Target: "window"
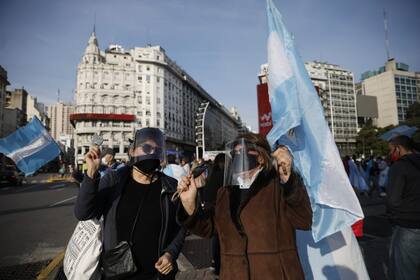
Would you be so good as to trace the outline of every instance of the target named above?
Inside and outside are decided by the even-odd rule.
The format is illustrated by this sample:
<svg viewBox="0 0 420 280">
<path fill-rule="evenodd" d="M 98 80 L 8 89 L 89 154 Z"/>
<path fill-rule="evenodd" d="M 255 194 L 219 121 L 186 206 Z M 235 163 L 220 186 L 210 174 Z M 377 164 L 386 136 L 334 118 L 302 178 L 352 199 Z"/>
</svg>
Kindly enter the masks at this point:
<svg viewBox="0 0 420 280">
<path fill-rule="evenodd" d="M 150 75 L 146 75 L 146 79 L 147 83 L 150 83 Z"/>
</svg>

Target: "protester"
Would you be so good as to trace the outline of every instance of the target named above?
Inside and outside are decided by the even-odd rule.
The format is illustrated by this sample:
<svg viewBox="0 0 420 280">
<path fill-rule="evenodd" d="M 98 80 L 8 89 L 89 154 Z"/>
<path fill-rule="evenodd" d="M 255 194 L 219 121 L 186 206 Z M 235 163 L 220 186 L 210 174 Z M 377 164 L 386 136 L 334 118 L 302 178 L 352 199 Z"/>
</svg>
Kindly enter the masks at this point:
<svg viewBox="0 0 420 280">
<path fill-rule="evenodd" d="M 167 156 L 167 165 L 166 163 L 164 170 L 163 168 L 163 173 L 177 180 L 178 181 L 184 176 L 185 176 L 189 173 L 186 173 L 185 169 L 177 164 L 176 161 L 176 156 L 171 154 Z"/>
<path fill-rule="evenodd" d="M 409 137 L 401 135 L 391 139 L 389 143 L 389 148 L 394 162 L 389 171 L 387 201 L 387 211 L 393 225 L 393 230 L 390 247 L 389 274 L 389 279 L 420 279 L 420 155 L 413 151 L 413 142 Z"/>
<path fill-rule="evenodd" d="M 228 146 L 232 157 L 228 157 L 225 174 L 224 186 L 219 189 L 214 212 L 209 215 L 196 206 L 197 187 L 202 186 L 202 178 L 184 177 L 178 187 L 182 204 L 179 209 L 178 218 L 189 230 L 198 235 L 209 238 L 216 232 L 219 236 L 221 255 L 221 268 L 220 275 L 221 279 L 304 279 L 303 273 L 296 249 L 295 234 L 295 229 L 306 230 L 311 229 L 312 217 L 312 212 L 308 196 L 300 178 L 291 168 L 292 158 L 287 148 L 279 147 L 273 155 L 277 160 L 278 175 L 273 165 L 273 161 L 270 155 L 270 146 L 264 137 L 258 134 L 249 133 L 237 138 Z"/>
<path fill-rule="evenodd" d="M 184 169 L 186 174 L 189 174 L 190 170 L 189 160 L 188 157 L 184 156 L 185 157 L 182 157 L 181 161 L 181 165 Z"/>
<path fill-rule="evenodd" d="M 386 195 L 386 189 L 388 181 L 388 177 L 389 167 L 385 157 L 379 159 L 377 164 L 378 168 L 379 175 L 378 176 L 378 180 L 377 182 L 379 190 L 379 194 L 381 197 L 385 197 Z"/>
<path fill-rule="evenodd" d="M 356 163 L 357 161 L 355 156 L 354 156 L 348 160 L 349 172 L 349 177 L 351 184 L 357 193 L 363 195 L 367 194 L 368 188 L 369 190 L 367 183 L 366 183 L 364 178 L 360 171 L 359 167 Z"/>
<path fill-rule="evenodd" d="M 114 169 L 116 169 L 118 165 L 117 164 L 115 160 L 115 153 L 113 149 L 111 148 L 106 148 L 102 151 L 101 156 L 101 164 L 99 170 L 99 172 L 102 178 L 107 172 L 109 172 Z"/>
<path fill-rule="evenodd" d="M 75 207 L 75 214 L 78 220 L 86 220 L 103 216 L 104 220 L 103 241 L 103 250 L 101 264 L 105 272 L 110 262 L 109 256 L 125 241 L 129 244 L 137 270 L 135 274 L 129 276 L 123 279 L 174 279 L 177 271 L 176 260 L 181 250 L 185 236 L 185 232 L 176 222 L 176 205 L 171 202 L 171 196 L 176 190 L 176 181 L 159 171 L 160 162 L 164 153 L 164 136 L 158 128 L 143 128 L 136 132 L 134 142 L 129 150 L 130 158 L 129 164 L 119 169 L 108 172 L 101 180 L 98 171 L 101 159 L 99 147 L 92 147 L 85 157 L 88 168 L 82 183 Z M 110 275 L 104 275 L 105 280 Z"/>
</svg>

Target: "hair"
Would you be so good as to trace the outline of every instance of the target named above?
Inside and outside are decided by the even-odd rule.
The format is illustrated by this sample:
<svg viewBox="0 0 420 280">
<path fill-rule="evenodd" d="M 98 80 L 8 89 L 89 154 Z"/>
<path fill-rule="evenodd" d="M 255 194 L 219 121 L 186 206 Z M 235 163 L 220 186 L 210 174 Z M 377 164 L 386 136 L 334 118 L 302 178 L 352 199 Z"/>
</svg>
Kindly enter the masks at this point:
<svg viewBox="0 0 420 280">
<path fill-rule="evenodd" d="M 271 157 L 271 149 L 269 144 L 265 137 L 260 134 L 249 132 L 251 133 L 247 133 L 239 135 L 235 140 L 236 141 L 241 139 L 241 138 L 248 142 L 252 143 L 256 145 L 256 150 L 263 160 L 262 166 L 263 166 L 264 171 L 271 172 L 273 168 Z"/>
<path fill-rule="evenodd" d="M 114 157 L 115 155 L 115 151 L 113 149 L 108 147 L 109 148 L 105 148 L 102 152 L 101 158 L 102 157 L 103 157 L 109 154 L 110 155 Z"/>
<path fill-rule="evenodd" d="M 189 158 L 185 156 L 183 156 L 181 160 L 182 161 L 186 162 L 184 163 L 189 163 Z"/>
<path fill-rule="evenodd" d="M 167 156 L 167 160 L 168 164 L 176 164 L 176 156 L 172 154 L 170 154 Z"/>
<path fill-rule="evenodd" d="M 407 150 L 411 151 L 414 150 L 414 143 L 412 139 L 405 135 L 400 135 L 393 138 L 388 142 L 391 144 L 397 146 L 401 146 Z"/>
</svg>

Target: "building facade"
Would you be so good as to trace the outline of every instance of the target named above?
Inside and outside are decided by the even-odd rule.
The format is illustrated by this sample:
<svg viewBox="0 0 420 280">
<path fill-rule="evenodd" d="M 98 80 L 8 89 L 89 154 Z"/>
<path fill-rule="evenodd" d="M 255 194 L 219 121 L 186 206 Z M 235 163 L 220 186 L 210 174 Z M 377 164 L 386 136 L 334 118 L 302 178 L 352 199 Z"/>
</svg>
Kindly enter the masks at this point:
<svg viewBox="0 0 420 280">
<path fill-rule="evenodd" d="M 11 84 L 8 81 L 7 76 L 7 72 L 4 68 L 0 66 L 0 138 L 2 138 L 4 134 L 3 133 L 4 113 L 5 103 L 6 91 L 6 87 Z"/>
<path fill-rule="evenodd" d="M 53 138 L 58 141 L 63 137 L 73 137 L 74 130 L 70 122 L 70 115 L 74 113 L 74 106 L 70 104 L 67 104 L 63 102 L 59 102 L 53 105 L 47 107 L 47 112 L 50 126 L 49 127 L 50 133 Z"/>
<path fill-rule="evenodd" d="M 354 77 L 352 72 L 335 65 L 323 62 L 315 61 L 311 62 L 306 62 L 305 66 L 311 79 L 317 90 L 323 107 L 326 120 L 339 150 L 342 155 L 350 155 L 355 151 L 356 145 L 356 139 L 358 128 L 357 120 L 356 99 Z"/>
<path fill-rule="evenodd" d="M 43 103 L 39 103 L 37 100 L 37 97 L 34 97 L 30 95 L 28 95 L 27 100 L 27 110 L 26 112 L 27 122 L 30 122 L 35 115 L 44 125 L 44 126 L 49 127 L 49 120 L 47 115 L 45 111 L 45 107 Z"/>
<path fill-rule="evenodd" d="M 364 95 L 377 96 L 378 112 L 377 127 L 385 127 L 391 125 L 397 125 L 401 122 L 405 121 L 407 108 L 416 101 L 420 101 L 420 72 L 409 72 L 409 66 L 403 63 L 399 63 L 393 59 L 389 59 L 384 66 L 375 71 L 368 71 L 362 74 L 362 78 L 361 89 Z"/>
<path fill-rule="evenodd" d="M 118 45 L 111 45 L 104 51 L 100 51 L 95 32 L 90 37 L 84 54 L 77 68 L 77 85 L 75 94 L 76 112 L 70 117 L 75 129 L 76 161 L 81 164 L 84 155 L 88 151 L 93 134 L 100 134 L 104 140 L 104 145 L 114 149 L 117 159 L 126 160 L 129 144 L 135 130 L 142 127 L 160 127 L 164 132 L 167 139 L 167 150 L 175 152 L 181 151 L 192 154 L 195 150 L 195 120 L 197 110 L 201 103 L 206 101 L 210 102 L 209 112 L 215 115 L 213 126 L 221 129 L 225 128 L 226 139 L 236 133 L 239 125 L 238 121 L 232 117 L 228 111 L 208 94 L 199 84 L 172 60 L 168 57 L 163 47 L 155 46 L 137 47 L 127 50 Z"/>
<path fill-rule="evenodd" d="M 18 115 L 23 115 L 24 120 L 24 124 L 22 125 L 26 124 L 27 114 L 26 116 L 27 108 L 27 104 L 28 92 L 23 88 L 20 89 L 15 89 L 11 91 L 6 91 L 5 102 L 5 107 L 9 109 L 17 109 L 21 111 L 21 112 L 22 113 Z M 22 123 L 22 121 L 18 119 L 17 123 Z"/>
</svg>

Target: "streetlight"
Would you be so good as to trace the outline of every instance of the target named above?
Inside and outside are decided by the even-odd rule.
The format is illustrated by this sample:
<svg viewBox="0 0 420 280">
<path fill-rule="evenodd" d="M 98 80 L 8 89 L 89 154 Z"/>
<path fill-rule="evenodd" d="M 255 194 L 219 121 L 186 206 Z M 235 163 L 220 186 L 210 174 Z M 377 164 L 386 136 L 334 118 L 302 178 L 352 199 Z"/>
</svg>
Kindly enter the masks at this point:
<svg viewBox="0 0 420 280">
<path fill-rule="evenodd" d="M 205 140 L 204 125 L 205 117 L 209 103 L 208 101 L 203 101 L 200 105 L 197 110 L 195 124 L 196 147 L 196 158 L 198 161 L 199 157 L 199 147 L 201 147 L 203 151 L 203 156 L 205 152 Z"/>
</svg>

